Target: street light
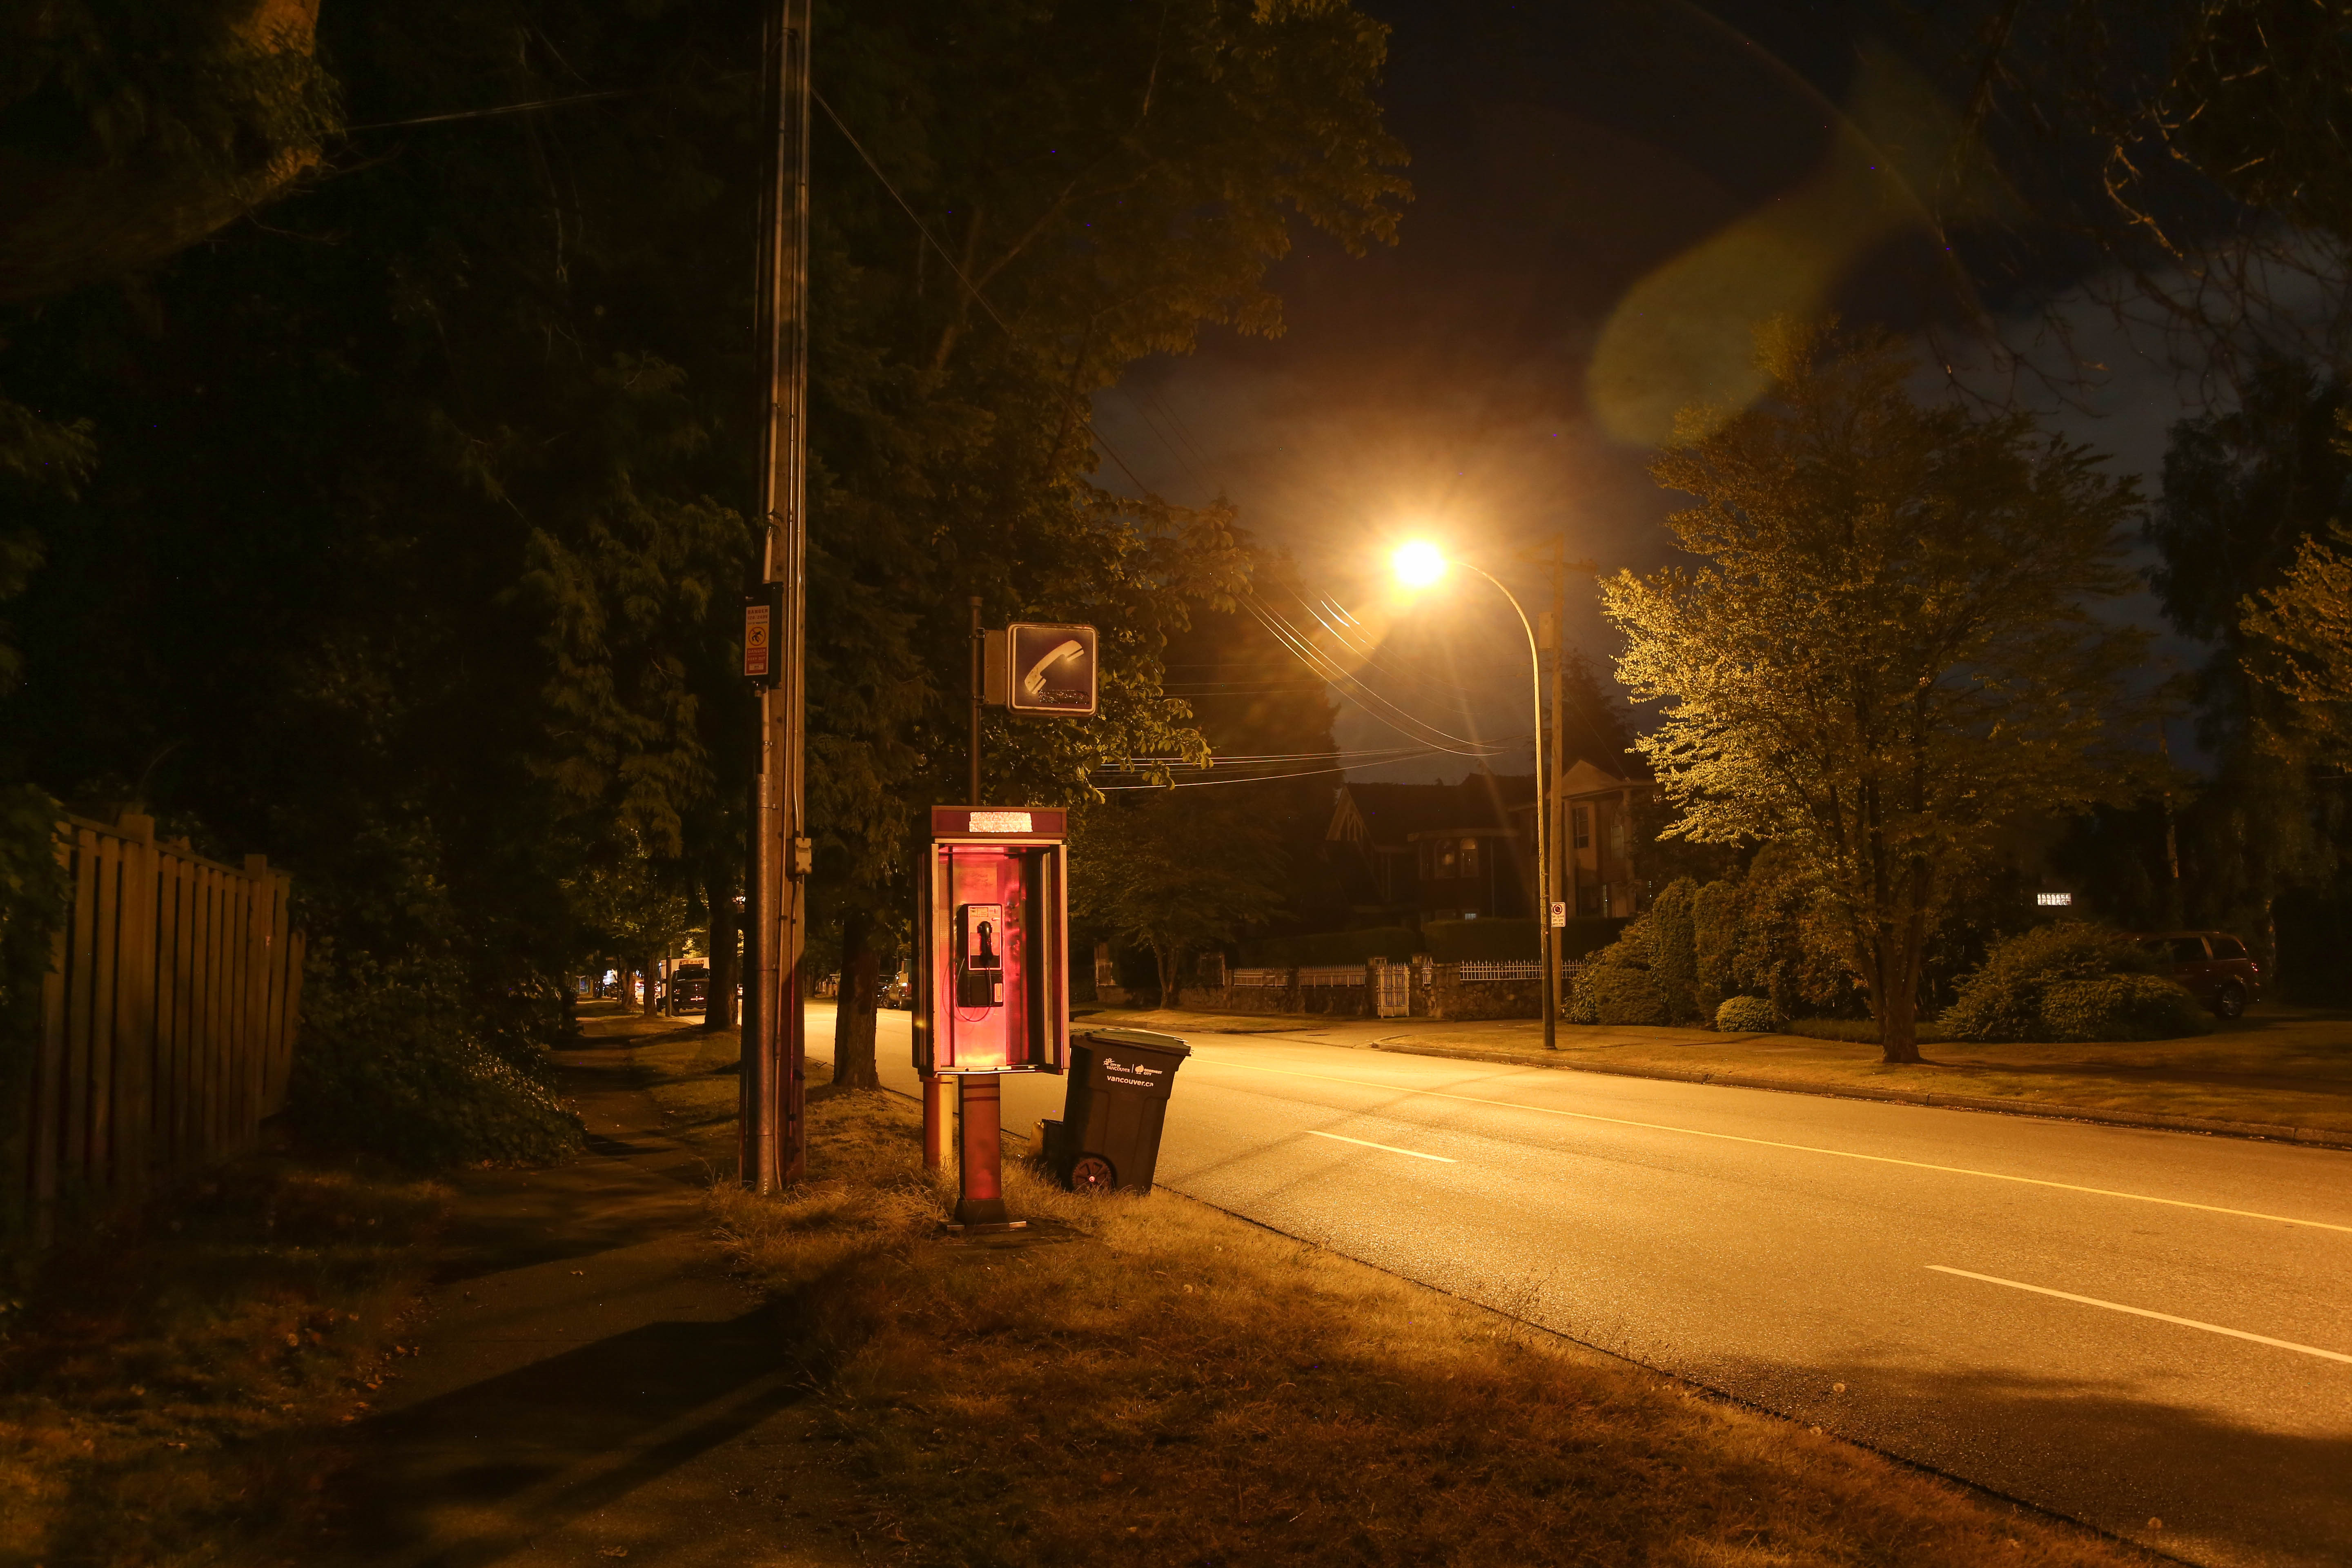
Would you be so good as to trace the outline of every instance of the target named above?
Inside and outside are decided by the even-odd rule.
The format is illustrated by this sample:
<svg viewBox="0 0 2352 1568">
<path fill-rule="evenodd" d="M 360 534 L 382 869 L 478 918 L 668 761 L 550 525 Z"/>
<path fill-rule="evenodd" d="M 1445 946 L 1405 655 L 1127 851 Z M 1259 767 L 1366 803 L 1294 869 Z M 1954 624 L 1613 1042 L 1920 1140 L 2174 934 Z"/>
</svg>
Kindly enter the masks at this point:
<svg viewBox="0 0 2352 1568">
<path fill-rule="evenodd" d="M 1391 562 L 1398 580 L 1408 588 L 1426 588 L 1443 579 L 1450 565 L 1458 564 L 1487 581 L 1506 598 L 1521 622 L 1530 656 L 1535 780 L 1537 787 L 1535 855 L 1538 873 L 1540 986 L 1544 1047 L 1556 1049 L 1558 965 L 1551 925 L 1552 904 L 1548 836 L 1553 809 L 1552 779 L 1544 768 L 1541 662 L 1535 632 L 1522 606 L 1506 585 L 1485 570 L 1467 561 L 1453 562 L 1433 542 L 1411 542 L 1395 550 Z"/>
</svg>

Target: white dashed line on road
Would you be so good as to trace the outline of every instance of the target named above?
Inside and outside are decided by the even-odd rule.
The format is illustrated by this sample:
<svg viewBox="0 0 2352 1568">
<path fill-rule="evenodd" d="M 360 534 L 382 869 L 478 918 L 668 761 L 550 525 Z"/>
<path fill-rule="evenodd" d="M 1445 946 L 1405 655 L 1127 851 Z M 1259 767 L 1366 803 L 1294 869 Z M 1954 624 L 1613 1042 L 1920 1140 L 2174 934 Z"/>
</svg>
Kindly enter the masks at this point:
<svg viewBox="0 0 2352 1568">
<path fill-rule="evenodd" d="M 2352 1355 L 2136 1307 L 1957 1268 L 1932 1265 L 1925 1267 L 1935 1271 L 2199 1330 L 2352 1365 Z"/>
<path fill-rule="evenodd" d="M 1307 1129 L 1310 1135 L 1381 1150 L 1386 1152 L 1438 1163 L 1458 1163 L 1451 1158 L 1421 1152 L 1364 1140 Z"/>
</svg>

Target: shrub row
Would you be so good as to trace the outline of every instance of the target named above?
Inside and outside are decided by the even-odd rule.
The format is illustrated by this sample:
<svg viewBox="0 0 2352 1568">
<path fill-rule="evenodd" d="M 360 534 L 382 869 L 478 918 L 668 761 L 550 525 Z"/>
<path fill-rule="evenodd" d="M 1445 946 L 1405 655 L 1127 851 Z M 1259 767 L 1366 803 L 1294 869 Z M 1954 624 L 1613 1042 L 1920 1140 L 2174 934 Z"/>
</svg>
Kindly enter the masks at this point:
<svg viewBox="0 0 2352 1568">
<path fill-rule="evenodd" d="M 1860 1014 L 1860 996 L 1835 958 L 1836 921 L 1820 896 L 1769 850 L 1759 854 L 1746 877 L 1700 886 L 1684 878 L 1660 892 L 1651 910 L 1587 963 L 1566 1005 L 1568 1022 L 1600 1025 L 1693 1025 L 1733 1032 L 1765 1032 L 1791 1027 L 1825 1037 L 1876 1040 L 1877 1026 Z M 1982 967 L 1959 984 L 1956 1001 L 1938 1019 L 1922 1021 L 1921 1038 L 1990 1041 L 2109 1041 L 2171 1038 L 2205 1032 L 2210 1025 L 2186 990 L 2156 973 L 2150 957 L 2124 934 L 2083 922 L 2063 922 L 2025 931 L 1993 944 Z"/>
</svg>

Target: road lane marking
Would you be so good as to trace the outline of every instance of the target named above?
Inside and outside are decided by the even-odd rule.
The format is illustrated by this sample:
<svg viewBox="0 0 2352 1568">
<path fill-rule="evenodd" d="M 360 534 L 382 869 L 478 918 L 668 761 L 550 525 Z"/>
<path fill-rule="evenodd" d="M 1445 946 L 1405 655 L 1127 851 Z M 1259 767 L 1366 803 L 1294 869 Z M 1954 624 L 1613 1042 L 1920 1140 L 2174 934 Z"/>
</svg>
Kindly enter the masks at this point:
<svg viewBox="0 0 2352 1568">
<path fill-rule="evenodd" d="M 1425 1153 L 1338 1134 L 1307 1129 L 1311 1135 L 1439 1163 L 1458 1163 L 1452 1158 Z"/>
<path fill-rule="evenodd" d="M 2352 1365 L 2352 1355 L 2143 1309 L 1944 1266 L 1929 1265 L 1927 1268 L 1936 1271 L 2203 1331 Z"/>
<path fill-rule="evenodd" d="M 2350 1226 L 2017 1175 L 1662 1124 L 1443 1091 L 1424 1089 L 1363 1079 L 1205 1058 L 1203 1065 L 1344 1084 L 1356 1088 L 1443 1099 L 1643 1130 L 1659 1131 L 1722 1141 L 2051 1188 L 2352 1234 Z"/>
</svg>

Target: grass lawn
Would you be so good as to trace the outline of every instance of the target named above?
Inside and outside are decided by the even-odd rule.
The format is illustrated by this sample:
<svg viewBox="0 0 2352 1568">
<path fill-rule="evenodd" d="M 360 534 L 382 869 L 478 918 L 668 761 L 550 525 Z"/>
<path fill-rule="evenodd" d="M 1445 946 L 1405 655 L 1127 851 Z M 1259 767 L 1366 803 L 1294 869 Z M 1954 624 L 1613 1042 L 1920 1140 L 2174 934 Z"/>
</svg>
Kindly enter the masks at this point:
<svg viewBox="0 0 2352 1568">
<path fill-rule="evenodd" d="M 954 1194 L 920 1169 L 918 1111 L 899 1096 L 811 1090 L 811 1183 L 782 1199 L 714 1187 L 713 1221 L 738 1267 L 792 1308 L 825 1421 L 847 1454 L 891 1559 L 919 1564 L 1233 1564 L 1316 1560 L 1381 1564 L 1655 1564 L 1662 1568 L 1754 1568 L 1833 1563 L 2080 1565 L 2144 1563 L 2138 1553 L 1696 1391 L 1169 1194 L 1088 1200 L 1064 1192 L 1019 1162 L 1007 1171 L 1009 1199 L 1035 1227 L 1024 1236 L 958 1241 L 939 1232 Z M 651 1030 L 635 1056 L 673 1119 L 723 1138 L 735 1104 L 727 1039 Z"/>
<path fill-rule="evenodd" d="M 427 1267 L 425 1245 L 446 1211 L 446 1189 L 382 1171 L 264 1154 L 190 1179 L 189 1188 L 125 1226 L 82 1235 L 53 1254 L 26 1299 L 0 1315 L 0 1563 L 184 1564 L 302 1561 L 318 1525 L 326 1479 L 344 1462 L 337 1437 L 409 1347 L 401 1341 Z"/>
<path fill-rule="evenodd" d="M 1262 1033 L 1276 1029 L 1396 1050 L 1502 1056 L 1546 1066 L 1719 1073 L 1799 1089 L 1866 1088 L 2015 1100 L 2035 1109 L 2109 1110 L 2314 1129 L 2352 1135 L 2352 1016 L 2341 1010 L 2265 1005 L 2209 1035 L 2168 1041 L 2103 1044 L 1926 1044 L 1924 1066 L 1888 1067 L 1875 1044 L 1782 1035 L 1727 1036 L 1697 1029 L 1559 1026 L 1559 1050 L 1545 1052 L 1535 1019 L 1454 1024 L 1426 1020 L 1340 1020 L 1163 1012 L 1098 1012 L 1081 1021 L 1196 1032 Z"/>
</svg>

